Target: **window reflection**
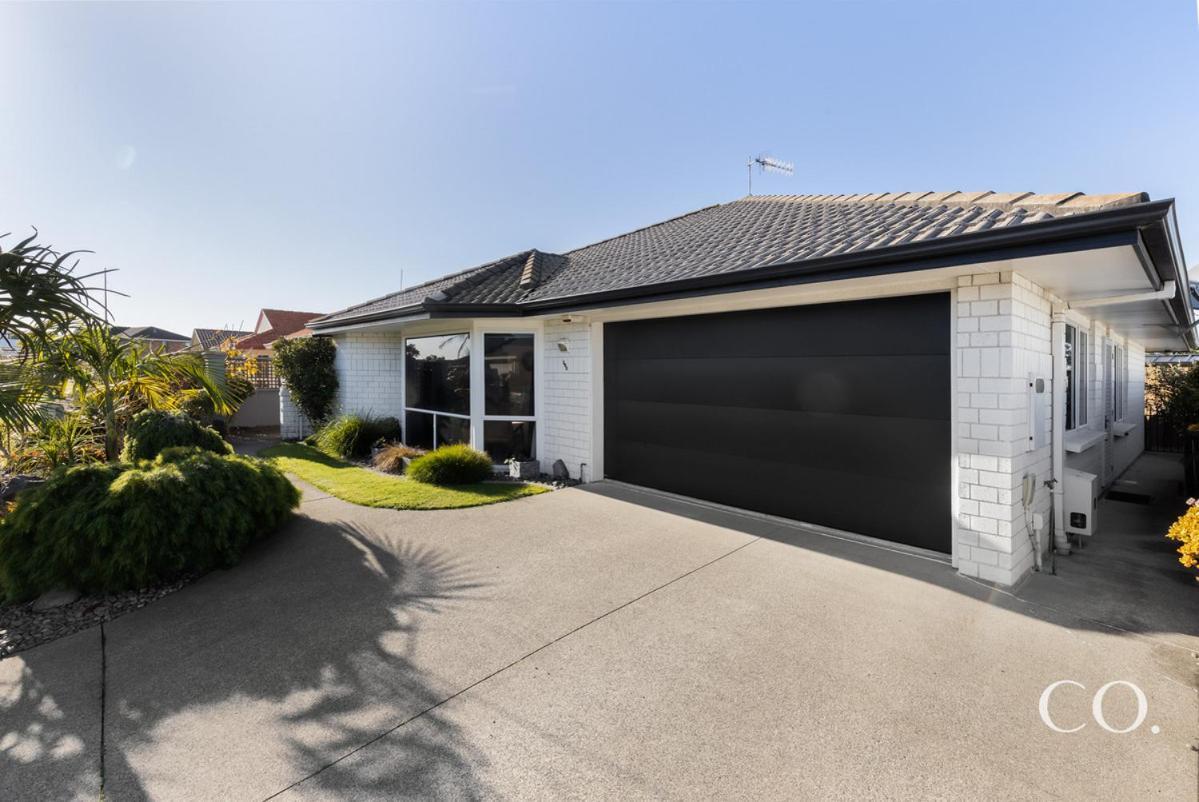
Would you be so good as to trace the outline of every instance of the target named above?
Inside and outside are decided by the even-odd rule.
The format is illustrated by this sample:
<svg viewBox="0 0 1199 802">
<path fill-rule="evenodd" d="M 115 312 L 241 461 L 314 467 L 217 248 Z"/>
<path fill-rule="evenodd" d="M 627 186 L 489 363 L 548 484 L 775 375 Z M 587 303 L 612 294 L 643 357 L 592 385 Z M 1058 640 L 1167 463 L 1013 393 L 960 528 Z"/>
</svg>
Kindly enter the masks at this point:
<svg viewBox="0 0 1199 802">
<path fill-rule="evenodd" d="M 408 338 L 405 349 L 405 395 L 406 407 L 468 415 L 470 406 L 470 379 L 469 375 L 470 347 L 469 333 Z"/>
<path fill-rule="evenodd" d="M 484 338 L 485 415 L 493 415 L 534 416 L 534 338 L 532 334 L 486 334 Z"/>
</svg>

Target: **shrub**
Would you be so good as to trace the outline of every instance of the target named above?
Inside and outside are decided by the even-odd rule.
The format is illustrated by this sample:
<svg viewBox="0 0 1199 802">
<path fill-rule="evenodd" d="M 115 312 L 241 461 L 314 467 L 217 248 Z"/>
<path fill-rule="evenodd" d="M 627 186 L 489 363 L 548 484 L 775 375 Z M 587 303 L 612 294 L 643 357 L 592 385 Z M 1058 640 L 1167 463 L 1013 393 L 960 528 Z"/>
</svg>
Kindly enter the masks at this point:
<svg viewBox="0 0 1199 802">
<path fill-rule="evenodd" d="M 370 416 L 344 415 L 330 422 L 315 435 L 316 446 L 329 455 L 344 458 L 366 456 L 374 444 L 380 440 L 398 439 L 401 434 L 399 421 L 393 417 L 375 418 Z"/>
<path fill-rule="evenodd" d="M 233 448 L 213 429 L 203 426 L 184 413 L 144 410 L 133 417 L 127 430 L 121 458 L 126 461 L 153 459 L 165 448 L 177 446 L 191 446 L 219 454 L 232 454 Z"/>
<path fill-rule="evenodd" d="M 403 459 L 420 457 L 426 453 L 423 449 L 408 446 L 401 443 L 385 445 L 372 459 L 372 464 L 376 469 L 390 473 L 403 473 Z"/>
<path fill-rule="evenodd" d="M 314 427 L 320 427 L 331 415 L 339 383 L 334 368 L 336 349 L 333 341 L 326 337 L 306 337 L 289 340 L 285 339 L 277 340 L 272 346 L 272 361 L 279 375 L 286 384 L 292 400 L 303 414 Z"/>
<path fill-rule="evenodd" d="M 408 468 L 407 475 L 410 479 L 424 483 L 438 485 L 454 485 L 478 483 L 493 475 L 493 466 L 491 458 L 485 453 L 465 445 L 446 445 L 438 448 L 413 461 Z"/>
<path fill-rule="evenodd" d="M 1180 555 L 1179 562 L 1184 566 L 1190 568 L 1199 568 L 1199 503 L 1194 499 L 1188 499 L 1188 509 L 1168 530 L 1167 537 L 1181 543 L 1177 551 Z"/>
<path fill-rule="evenodd" d="M 44 418 L 21 436 L 19 447 L 13 450 L 6 468 L 17 473 L 28 473 L 43 476 L 58 468 L 72 465 L 104 461 L 104 450 L 102 438 L 93 423 L 81 413 L 69 413 L 60 418 Z"/>
<path fill-rule="evenodd" d="M 189 448 L 168 448 L 154 462 L 83 465 L 55 472 L 48 481 L 19 495 L 15 508 L 0 521 L 0 596 L 16 602 L 58 587 L 73 587 L 85 592 L 108 592 L 143 587 L 188 571 L 203 571 L 235 563 L 251 543 L 278 527 L 299 503 L 299 493 L 280 471 L 265 461 Z"/>
</svg>

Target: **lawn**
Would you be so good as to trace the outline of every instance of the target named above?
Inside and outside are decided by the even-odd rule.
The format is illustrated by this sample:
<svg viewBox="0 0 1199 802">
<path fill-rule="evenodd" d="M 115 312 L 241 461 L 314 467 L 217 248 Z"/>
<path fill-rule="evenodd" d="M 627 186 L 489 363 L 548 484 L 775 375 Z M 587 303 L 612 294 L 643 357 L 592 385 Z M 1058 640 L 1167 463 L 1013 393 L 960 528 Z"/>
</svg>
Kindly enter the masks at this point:
<svg viewBox="0 0 1199 802">
<path fill-rule="evenodd" d="M 364 506 L 400 509 L 425 510 L 460 508 L 491 504 L 546 492 L 548 488 L 536 485 L 500 482 L 443 487 L 408 480 L 401 476 L 386 475 L 336 459 L 312 447 L 298 443 L 281 443 L 260 452 L 259 456 L 271 459 L 283 470 L 342 500 Z"/>
</svg>

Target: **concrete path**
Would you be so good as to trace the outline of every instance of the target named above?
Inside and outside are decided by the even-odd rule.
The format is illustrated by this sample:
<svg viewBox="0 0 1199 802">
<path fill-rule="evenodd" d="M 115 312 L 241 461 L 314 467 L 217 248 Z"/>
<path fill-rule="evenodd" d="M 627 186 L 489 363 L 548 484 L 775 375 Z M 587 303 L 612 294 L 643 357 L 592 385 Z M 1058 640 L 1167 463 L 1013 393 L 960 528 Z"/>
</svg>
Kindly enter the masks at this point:
<svg viewBox="0 0 1199 802">
<path fill-rule="evenodd" d="M 87 631 L 0 662 L 0 800 L 97 798 L 102 772 L 107 799 L 684 798 L 1196 798 L 1198 716 L 1194 651 L 1199 649 L 1199 586 L 1157 545 L 1161 522 L 1152 508 L 1103 512 L 1119 523 L 1079 555 L 1059 562 L 1059 577 L 1038 576 L 1013 594 L 960 578 L 945 564 L 601 483 L 480 509 L 409 513 L 353 507 L 308 488 L 302 516 L 242 562 L 103 628 Z M 1148 716 L 1136 732 L 1112 735 L 1090 719 L 1092 694 L 1112 679 L 1133 682 L 1146 693 Z M 1119 686 L 1107 695 L 1106 718 L 1119 729 L 1135 717 L 1134 694 Z M 1037 701 L 1047 684 L 1074 679 L 1052 697 L 1051 713 L 1062 728 L 1088 724 L 1076 734 L 1054 733 L 1040 721 Z M 1122 554 L 1139 568 L 1112 567 Z"/>
</svg>

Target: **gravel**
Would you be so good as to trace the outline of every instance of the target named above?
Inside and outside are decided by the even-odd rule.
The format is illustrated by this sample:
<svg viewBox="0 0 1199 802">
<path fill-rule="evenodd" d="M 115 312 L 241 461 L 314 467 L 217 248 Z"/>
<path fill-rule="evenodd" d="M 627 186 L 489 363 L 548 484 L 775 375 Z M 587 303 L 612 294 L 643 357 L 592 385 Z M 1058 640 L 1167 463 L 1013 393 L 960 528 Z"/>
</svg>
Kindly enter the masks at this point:
<svg viewBox="0 0 1199 802">
<path fill-rule="evenodd" d="M 34 647 L 103 623 L 140 608 L 181 588 L 198 578 L 200 573 L 189 573 L 167 583 L 143 589 L 95 596 L 84 596 L 74 602 L 40 612 L 34 611 L 34 601 L 8 606 L 0 606 L 0 660 Z"/>
</svg>

